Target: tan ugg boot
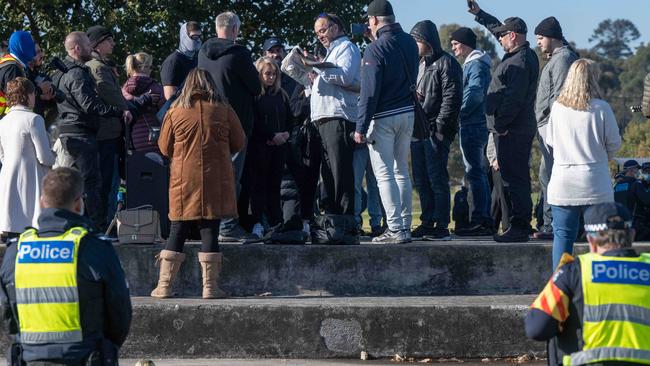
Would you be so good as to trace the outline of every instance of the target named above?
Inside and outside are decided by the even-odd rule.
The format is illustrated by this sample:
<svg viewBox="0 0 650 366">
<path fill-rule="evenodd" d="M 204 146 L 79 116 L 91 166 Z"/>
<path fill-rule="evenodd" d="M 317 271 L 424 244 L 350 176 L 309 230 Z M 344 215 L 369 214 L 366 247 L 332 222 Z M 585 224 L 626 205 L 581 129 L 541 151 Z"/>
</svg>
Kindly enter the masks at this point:
<svg viewBox="0 0 650 366">
<path fill-rule="evenodd" d="M 152 291 L 151 296 L 158 298 L 168 298 L 172 296 L 172 282 L 179 271 L 180 267 L 186 256 L 186 254 L 168 250 L 163 250 L 155 257 L 160 267 L 160 273 L 157 287 Z"/>
<path fill-rule="evenodd" d="M 222 253 L 210 253 L 198 252 L 198 258 L 202 269 L 203 287 L 202 298 L 207 299 L 227 298 L 228 295 L 218 287 L 219 278 L 222 268 Z"/>
</svg>

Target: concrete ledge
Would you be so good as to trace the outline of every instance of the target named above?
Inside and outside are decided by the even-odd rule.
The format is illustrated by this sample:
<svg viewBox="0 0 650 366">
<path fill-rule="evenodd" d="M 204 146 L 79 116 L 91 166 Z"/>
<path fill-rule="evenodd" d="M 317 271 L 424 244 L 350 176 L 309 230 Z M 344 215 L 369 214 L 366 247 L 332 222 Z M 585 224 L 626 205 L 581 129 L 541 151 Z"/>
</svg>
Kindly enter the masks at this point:
<svg viewBox="0 0 650 366">
<path fill-rule="evenodd" d="M 397 353 L 418 357 L 445 357 L 472 358 L 513 356 L 525 353 L 543 353 L 545 344 L 525 339 L 522 320 L 533 296 L 483 296 L 478 297 L 354 298 L 270 298 L 218 300 L 134 298 L 134 320 L 128 340 L 121 352 L 121 357 L 192 358 L 357 358 L 364 349 L 373 357 L 390 357 Z"/>
<path fill-rule="evenodd" d="M 551 274 L 551 243 L 501 244 L 479 241 L 449 241 L 401 245 L 320 246 L 242 245 L 221 245 L 225 260 L 221 283 L 223 289 L 233 296 L 253 296 L 269 292 L 274 296 L 397 296 L 533 294 L 541 290 Z M 127 275 L 133 296 L 148 296 L 155 286 L 159 271 L 154 262 L 154 255 L 163 247 L 151 245 L 125 245 L 116 247 Z M 199 296 L 201 292 L 201 271 L 197 260 L 198 244 L 187 244 L 185 251 L 188 255 L 175 284 L 176 293 L 186 296 Z M 586 245 L 576 245 L 576 252 L 581 253 L 587 250 Z M 650 245 L 645 244 L 637 247 L 640 251 L 650 251 Z"/>
</svg>

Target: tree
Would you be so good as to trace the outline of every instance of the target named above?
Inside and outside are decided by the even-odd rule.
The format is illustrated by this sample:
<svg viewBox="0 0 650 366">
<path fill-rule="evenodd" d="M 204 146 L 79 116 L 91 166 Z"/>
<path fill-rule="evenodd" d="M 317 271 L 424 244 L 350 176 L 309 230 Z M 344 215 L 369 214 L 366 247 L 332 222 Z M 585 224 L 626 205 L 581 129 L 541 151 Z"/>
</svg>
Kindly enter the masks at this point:
<svg viewBox="0 0 650 366">
<path fill-rule="evenodd" d="M 593 49 L 601 56 L 611 59 L 618 59 L 628 57 L 632 54 L 629 43 L 640 38 L 640 33 L 634 24 L 630 21 L 626 19 L 615 19 L 617 20 L 606 19 L 599 24 L 590 38 L 589 42 L 598 41 Z"/>
<path fill-rule="evenodd" d="M 35 40 L 39 41 L 49 55 L 63 54 L 63 41 L 66 34 L 74 30 L 85 30 L 92 25 L 99 24 L 109 27 L 114 32 L 116 43 L 113 59 L 121 65 L 127 54 L 142 51 L 148 52 L 154 56 L 154 64 L 159 66 L 167 55 L 178 47 L 180 24 L 193 19 L 202 25 L 205 39 L 215 34 L 214 21 L 217 15 L 226 10 L 235 11 L 242 21 L 241 41 L 251 47 L 254 53 L 258 55 L 264 39 L 270 36 L 282 37 L 289 45 L 312 45 L 315 41 L 313 27 L 314 17 L 324 11 L 336 13 L 347 23 L 362 21 L 363 9 L 368 3 L 364 0 L 339 1 L 333 0 L 280 0 L 276 1 L 258 0 L 245 1 L 217 0 L 54 0 L 43 1 L 23 0 L 0 0 L 0 35 L 6 39 L 13 30 L 20 29 L 29 30 Z"/>
</svg>

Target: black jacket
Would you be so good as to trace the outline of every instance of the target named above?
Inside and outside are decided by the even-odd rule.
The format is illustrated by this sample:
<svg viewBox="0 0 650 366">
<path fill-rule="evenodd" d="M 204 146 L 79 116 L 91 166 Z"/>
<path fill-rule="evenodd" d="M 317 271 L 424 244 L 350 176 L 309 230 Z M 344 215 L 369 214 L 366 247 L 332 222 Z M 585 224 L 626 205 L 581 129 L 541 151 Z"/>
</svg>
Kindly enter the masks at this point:
<svg viewBox="0 0 650 366">
<path fill-rule="evenodd" d="M 547 286 L 553 286 L 568 297 L 568 318 L 563 322 L 561 331 L 559 322 L 540 309 L 531 308 L 525 318 L 525 329 L 527 337 L 539 341 L 549 341 L 548 348 L 548 366 L 562 365 L 563 356 L 580 351 L 584 345 L 582 337 L 582 329 L 584 309 L 584 296 L 582 286 L 582 276 L 579 257 L 573 261 L 562 266 L 556 271 Z M 621 257 L 631 258 L 640 256 L 635 250 L 630 248 L 623 248 L 607 251 L 602 256 Z M 621 365 L 636 365 L 633 363 L 612 361 L 588 364 L 593 366 L 602 365 L 614 366 Z"/>
<path fill-rule="evenodd" d="M 637 215 L 637 209 L 639 214 L 643 211 L 644 207 L 650 207 L 650 191 L 645 188 L 642 182 L 632 177 L 623 176 L 615 180 L 617 181 L 614 186 L 614 197 L 615 201 L 627 207 L 630 212 Z"/>
<path fill-rule="evenodd" d="M 368 46 L 364 53 L 361 74 L 361 89 L 359 103 L 359 118 L 357 122 L 356 131 L 363 134 L 367 132 L 371 120 L 392 116 L 413 111 L 414 99 L 411 88 L 416 82 L 418 67 L 418 56 L 417 45 L 411 36 L 403 31 L 398 23 L 383 26 L 377 33 L 377 39 Z M 411 80 L 405 75 L 408 68 Z"/>
<path fill-rule="evenodd" d="M 261 85 L 258 72 L 253 64 L 250 51 L 243 46 L 236 44 L 232 41 L 219 38 L 211 38 L 202 45 L 198 57 L 198 67 L 209 72 L 216 84 L 218 91 L 225 96 L 237 115 L 247 136 L 251 134 L 253 123 L 253 115 L 252 110 L 253 98 L 261 94 Z"/>
<path fill-rule="evenodd" d="M 106 104 L 98 95 L 95 86 L 95 81 L 86 65 L 68 56 L 62 61 L 68 72 L 57 71 L 53 78 L 54 86 L 65 94 L 65 100 L 57 104 L 58 114 L 57 118 L 59 133 L 64 134 L 77 134 L 95 137 L 99 127 L 99 117 L 118 117 L 122 116 L 122 109 Z"/>
<path fill-rule="evenodd" d="M 430 22 L 418 22 L 409 33 L 427 42 L 432 50 L 432 54 L 424 58 L 425 70 L 417 85 L 418 94 L 424 111 L 431 124 L 431 131 L 440 133 L 450 140 L 453 140 L 458 129 L 458 119 L 462 104 L 463 88 L 463 71 L 457 60 L 442 49 L 438 33 L 434 24 Z"/>
<path fill-rule="evenodd" d="M 294 119 L 288 97 L 281 88 L 277 93 L 273 94 L 269 92 L 256 98 L 253 104 L 254 116 L 254 123 L 251 137 L 251 141 L 265 143 L 273 138 L 276 132 L 290 132 L 294 124 Z"/>
<path fill-rule="evenodd" d="M 503 133 L 507 132 L 517 134 L 534 135 L 537 130 L 537 126 L 535 114 L 535 101 L 537 85 L 539 74 L 539 61 L 536 54 L 530 47 L 529 43 L 525 42 L 522 46 L 512 52 L 505 54 L 501 62 L 497 67 L 494 73 L 488 90 L 486 107 L 487 127 L 493 132 Z M 496 37 L 495 28 L 501 25 L 500 20 L 481 10 L 476 17 L 476 21 L 488 28 Z"/>
<path fill-rule="evenodd" d="M 86 228 L 89 232 L 82 240 L 79 248 L 77 276 L 81 323 L 83 334 L 82 342 L 70 344 L 50 344 L 39 346 L 23 345 L 23 358 L 26 362 L 47 359 L 65 360 L 72 363 L 84 360 L 92 352 L 108 345 L 113 348 L 121 346 L 126 339 L 130 327 L 132 311 L 129 293 L 124 273 L 117 255 L 111 243 L 100 239 L 92 231 L 93 224 L 87 219 L 64 209 L 44 209 L 39 218 L 39 237 L 50 237 L 59 235 L 71 228 L 79 226 Z M 0 299 L 1 313 L 5 332 L 14 340 L 19 331 L 18 323 L 15 314 L 17 314 L 14 278 L 17 245 L 14 243 L 7 246 L 0 271 Z"/>
<path fill-rule="evenodd" d="M 6 91 L 7 83 L 12 80 L 18 77 L 25 77 L 25 71 L 22 66 L 17 62 L 19 61 L 13 62 L 7 61 L 7 62 L 0 64 L 0 89 L 4 94 Z"/>
</svg>

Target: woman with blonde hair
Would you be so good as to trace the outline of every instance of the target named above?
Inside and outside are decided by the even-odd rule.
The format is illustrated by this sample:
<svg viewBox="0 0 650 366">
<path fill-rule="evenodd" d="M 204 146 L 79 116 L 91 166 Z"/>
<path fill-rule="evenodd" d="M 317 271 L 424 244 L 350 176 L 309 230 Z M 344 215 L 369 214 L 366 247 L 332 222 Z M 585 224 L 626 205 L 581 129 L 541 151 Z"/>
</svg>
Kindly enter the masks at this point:
<svg viewBox="0 0 650 366">
<path fill-rule="evenodd" d="M 142 106 L 140 115 L 135 122 L 130 125 L 131 131 L 131 139 L 133 147 L 136 151 L 147 152 L 159 152 L 156 139 L 160 128 L 160 124 L 156 117 L 156 113 L 165 102 L 163 88 L 157 81 L 150 76 L 152 70 L 153 56 L 143 52 L 139 52 L 135 54 L 127 56 L 125 66 L 128 79 L 122 87 L 122 93 L 125 99 L 130 101 L 148 93 L 152 98 L 152 102 Z"/>
<path fill-rule="evenodd" d="M 281 87 L 281 74 L 280 69 L 274 60 L 265 57 L 257 60 L 256 65 L 262 87 L 262 94 L 255 98 L 253 109 L 253 130 L 247 150 L 246 171 L 246 179 L 250 191 L 253 228 L 252 234 L 262 238 L 265 230 L 262 224 L 262 217 L 266 216 L 269 226 L 275 226 L 282 223 L 281 198 L 281 184 L 284 164 L 286 159 L 287 147 L 286 143 L 289 137 L 289 132 L 293 126 L 293 116 L 289 103 L 289 98 Z"/>
<path fill-rule="evenodd" d="M 617 152 L 621 145 L 621 139 L 615 116 L 609 104 L 602 99 L 598 83 L 599 74 L 597 65 L 593 60 L 579 59 L 573 63 L 569 71 L 562 90 L 552 107 L 548 125 L 546 142 L 553 156 L 554 164 L 548 188 L 548 201 L 552 208 L 554 241 L 553 246 L 553 267 L 557 268 L 563 253 L 572 253 L 574 243 L 577 237 L 580 218 L 586 208 L 595 204 L 615 201 L 608 164 L 609 159 Z"/>
<path fill-rule="evenodd" d="M 212 78 L 205 70 L 195 69 L 190 72 L 180 95 L 172 104 L 170 109 L 166 114 L 158 143 L 161 153 L 169 158 L 171 163 L 169 194 L 169 218 L 171 222 L 170 234 L 165 247 L 159 254 L 160 270 L 158 285 L 150 296 L 164 298 L 172 296 L 171 284 L 185 258 L 183 247 L 191 226 L 198 225 L 202 243 L 198 258 L 202 269 L 203 283 L 203 298 L 222 298 L 228 296 L 217 285 L 222 266 L 222 255 L 219 251 L 218 240 L 220 219 L 237 216 L 233 167 L 230 156 L 241 151 L 245 143 L 245 135 L 237 116 L 231 107 L 218 95 Z"/>
<path fill-rule="evenodd" d="M 41 211 L 40 198 L 43 179 L 55 161 L 55 156 L 51 150 L 44 120 L 41 116 L 32 112 L 36 100 L 34 84 L 25 77 L 19 77 L 7 83 L 7 104 L 10 109 L 6 116 L 1 120 L 2 124 L 0 131 L 0 158 L 2 165 L 0 172 L 0 231 L 7 237 L 16 237 L 29 226 L 37 227 L 37 220 Z"/>
</svg>

